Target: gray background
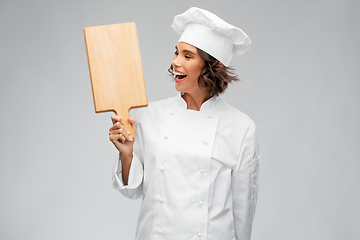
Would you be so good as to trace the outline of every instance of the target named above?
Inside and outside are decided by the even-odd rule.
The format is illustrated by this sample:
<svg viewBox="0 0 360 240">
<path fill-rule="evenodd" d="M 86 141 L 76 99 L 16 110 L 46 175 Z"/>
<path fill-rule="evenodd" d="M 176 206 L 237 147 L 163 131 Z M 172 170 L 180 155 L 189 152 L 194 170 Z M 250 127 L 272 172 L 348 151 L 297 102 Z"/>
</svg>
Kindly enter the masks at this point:
<svg viewBox="0 0 360 240">
<path fill-rule="evenodd" d="M 173 84 L 167 73 L 178 37 L 170 27 L 174 16 L 193 6 L 205 8 L 247 32 L 253 41 L 253 47 L 247 54 L 233 59 L 232 63 L 242 81 L 232 85 L 223 96 L 225 100 L 250 116 L 258 124 L 261 147 L 261 186 L 252 240 L 351 240 L 360 239 L 360 198 L 359 129 L 360 25 L 360 2 L 347 0 L 331 1 L 147 1 L 94 1 L 44 0 L 20 1 L 2 0 L 0 4 L 0 65 L 1 73 L 0 102 L 1 117 L 0 134 L 0 239 L 8 240 L 89 239 L 133 239 L 140 202 L 127 199 L 110 187 L 111 172 L 118 154 L 108 139 L 111 113 L 95 114 L 94 110 L 82 29 L 89 26 L 135 21 L 137 26 L 149 102 L 176 95 Z"/>
</svg>

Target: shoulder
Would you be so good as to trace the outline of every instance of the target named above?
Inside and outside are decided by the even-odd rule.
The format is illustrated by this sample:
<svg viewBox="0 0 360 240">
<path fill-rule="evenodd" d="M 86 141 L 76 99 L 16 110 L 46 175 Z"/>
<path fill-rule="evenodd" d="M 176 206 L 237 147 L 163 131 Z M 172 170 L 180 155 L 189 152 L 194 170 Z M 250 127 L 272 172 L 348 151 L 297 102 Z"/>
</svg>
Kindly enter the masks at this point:
<svg viewBox="0 0 360 240">
<path fill-rule="evenodd" d="M 250 139 L 253 134 L 256 134 L 256 126 L 253 120 L 247 115 L 241 111 L 232 106 L 220 98 L 216 102 L 216 111 L 218 122 L 216 137 L 216 143 L 214 148 L 213 157 L 233 169 L 237 166 L 239 160 L 243 150 L 249 148 L 251 144 L 247 139 Z M 227 157 L 223 156 L 225 151 Z"/>
<path fill-rule="evenodd" d="M 250 130 L 256 129 L 256 125 L 254 121 L 247 115 L 241 111 L 232 106 L 222 99 L 220 97 L 218 100 L 217 108 L 219 112 L 218 116 L 221 121 L 222 122 L 229 126 L 245 128 L 249 131 Z"/>
</svg>

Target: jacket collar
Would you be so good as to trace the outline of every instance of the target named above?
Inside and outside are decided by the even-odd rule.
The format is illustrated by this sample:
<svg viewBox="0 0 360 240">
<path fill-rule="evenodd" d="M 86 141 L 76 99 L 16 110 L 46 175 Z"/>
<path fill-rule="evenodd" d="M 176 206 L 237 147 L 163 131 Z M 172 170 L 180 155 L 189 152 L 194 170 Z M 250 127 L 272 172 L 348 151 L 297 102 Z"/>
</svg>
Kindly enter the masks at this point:
<svg viewBox="0 0 360 240">
<path fill-rule="evenodd" d="M 200 111 L 204 111 L 212 109 L 216 104 L 218 100 L 221 97 L 217 96 L 213 96 L 213 97 L 209 99 L 203 103 L 200 109 Z M 186 101 L 182 98 L 182 95 L 185 93 L 180 92 L 176 97 L 176 101 L 178 105 L 182 108 L 187 109 L 187 105 Z"/>
</svg>

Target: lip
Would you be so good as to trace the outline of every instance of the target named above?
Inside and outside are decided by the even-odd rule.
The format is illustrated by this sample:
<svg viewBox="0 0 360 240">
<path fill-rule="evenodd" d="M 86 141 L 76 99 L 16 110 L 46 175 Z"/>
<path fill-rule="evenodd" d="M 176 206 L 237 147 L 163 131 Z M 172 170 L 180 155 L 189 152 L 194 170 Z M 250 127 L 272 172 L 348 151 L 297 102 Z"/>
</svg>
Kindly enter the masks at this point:
<svg viewBox="0 0 360 240">
<path fill-rule="evenodd" d="M 187 76 L 181 79 L 176 79 L 176 74 L 174 77 L 174 81 L 177 83 L 184 81 L 187 77 Z M 183 73 L 174 69 L 174 71 L 178 73 L 184 74 L 186 73 Z"/>
<path fill-rule="evenodd" d="M 174 81 L 177 83 L 184 81 L 187 77 L 187 76 L 181 79 L 176 79 L 176 75 L 174 78 Z"/>
</svg>

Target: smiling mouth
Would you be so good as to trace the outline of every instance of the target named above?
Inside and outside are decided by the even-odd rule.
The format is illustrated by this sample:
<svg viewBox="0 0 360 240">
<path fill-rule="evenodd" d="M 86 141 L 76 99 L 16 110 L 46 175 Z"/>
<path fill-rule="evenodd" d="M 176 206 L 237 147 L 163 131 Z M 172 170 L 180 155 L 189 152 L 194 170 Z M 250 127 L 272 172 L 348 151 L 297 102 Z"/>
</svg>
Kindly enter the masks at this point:
<svg viewBox="0 0 360 240">
<path fill-rule="evenodd" d="M 174 77 L 175 82 L 180 82 L 184 80 L 187 76 L 188 75 L 175 71 L 173 71 Z"/>
</svg>

